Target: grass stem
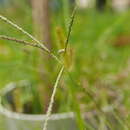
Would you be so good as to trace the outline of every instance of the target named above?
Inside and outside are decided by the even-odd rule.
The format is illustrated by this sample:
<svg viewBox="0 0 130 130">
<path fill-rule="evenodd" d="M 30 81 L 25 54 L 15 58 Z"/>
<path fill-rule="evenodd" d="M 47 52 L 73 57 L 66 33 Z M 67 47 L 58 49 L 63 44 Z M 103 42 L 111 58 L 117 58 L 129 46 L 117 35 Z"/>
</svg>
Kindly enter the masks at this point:
<svg viewBox="0 0 130 130">
<path fill-rule="evenodd" d="M 64 70 L 64 66 L 63 66 L 60 71 L 55 82 L 54 87 L 50 101 L 48 109 L 46 114 L 46 118 L 44 123 L 43 130 L 47 130 L 48 121 L 52 111 L 52 109 L 54 102 L 56 91 L 61 78 Z"/>
</svg>

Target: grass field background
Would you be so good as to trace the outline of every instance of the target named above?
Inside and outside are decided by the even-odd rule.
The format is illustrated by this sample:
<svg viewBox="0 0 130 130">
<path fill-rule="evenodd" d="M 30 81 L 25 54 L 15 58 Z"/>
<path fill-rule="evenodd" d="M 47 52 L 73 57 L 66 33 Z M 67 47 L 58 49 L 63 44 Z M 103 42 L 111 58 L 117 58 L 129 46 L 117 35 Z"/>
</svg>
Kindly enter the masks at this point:
<svg viewBox="0 0 130 130">
<path fill-rule="evenodd" d="M 130 37 L 130 22 L 129 24 L 130 16 L 129 11 L 122 13 L 116 13 L 110 10 L 103 12 L 99 12 L 94 9 L 87 9 L 83 10 L 78 10 L 75 19 L 71 37 L 69 43 L 73 51 L 74 58 L 73 59 L 73 66 L 70 73 L 73 79 L 73 84 L 69 79 L 66 73 L 63 78 L 64 79 L 62 87 L 58 89 L 57 99 L 60 103 L 60 107 L 59 112 L 66 111 L 73 111 L 80 112 L 75 107 L 78 103 L 81 111 L 88 111 L 97 110 L 94 100 L 87 95 L 82 88 L 85 88 L 85 90 L 90 90 L 94 93 L 93 95 L 96 99 L 97 104 L 102 108 L 102 107 L 110 104 L 109 100 L 111 100 L 109 94 L 112 90 L 116 97 L 122 96 L 121 108 L 118 110 L 117 115 L 125 116 L 125 120 L 123 120 L 124 125 L 123 128 L 125 130 L 125 126 L 130 120 L 130 89 L 129 85 L 130 81 L 129 75 L 130 77 L 130 38 L 125 39 L 125 38 L 121 41 L 121 37 Z M 2 40 L 0 40 L 0 88 L 2 88 L 9 83 L 27 79 L 27 80 L 39 82 L 37 66 L 37 49 L 16 44 L 15 43 Z M 0 12 L 32 34 L 33 34 L 33 27 L 31 13 L 31 8 L 24 3 L 20 6 L 17 1 L 17 6 L 0 9 Z M 63 16 L 62 11 L 54 11 L 51 18 L 52 26 L 52 30 L 53 46 L 55 47 L 54 52 L 58 51 L 56 46 L 58 41 L 57 39 L 56 32 L 57 27 L 62 28 L 64 34 Z M 25 36 L 10 26 L 0 21 L 0 34 L 11 36 L 21 39 L 30 40 Z M 56 73 L 58 70 L 58 66 L 59 65 L 55 64 L 56 71 L 54 71 L 54 75 L 50 81 L 54 81 Z M 65 91 L 64 96 L 62 93 L 63 89 Z M 52 75 L 52 72 L 48 72 L 48 74 Z M 73 101 L 76 97 L 77 102 Z M 127 127 L 130 128 L 129 124 Z M 118 119 L 121 121 L 123 119 Z M 117 45 L 121 43 L 121 45 Z"/>
</svg>

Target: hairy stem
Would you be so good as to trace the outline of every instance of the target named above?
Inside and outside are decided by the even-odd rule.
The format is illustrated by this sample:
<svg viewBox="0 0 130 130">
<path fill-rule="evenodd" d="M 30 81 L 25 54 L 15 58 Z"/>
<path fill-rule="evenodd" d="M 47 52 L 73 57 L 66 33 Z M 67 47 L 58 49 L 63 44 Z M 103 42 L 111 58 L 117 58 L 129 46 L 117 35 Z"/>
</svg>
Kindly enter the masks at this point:
<svg viewBox="0 0 130 130">
<path fill-rule="evenodd" d="M 42 46 L 42 50 L 43 50 L 49 54 L 56 60 L 61 64 L 61 61 L 57 58 L 58 57 L 54 55 L 47 47 L 33 36 L 26 31 L 22 28 L 20 27 L 16 24 L 11 21 L 5 17 L 1 15 L 0 14 L 0 19 L 6 23 L 10 24 L 10 25 L 21 32 L 26 35 L 38 44 L 40 45 L 40 49 Z M 36 47 L 36 46 L 35 45 L 35 47 Z M 38 48 L 39 48 L 39 47 L 38 46 Z"/>
<path fill-rule="evenodd" d="M 64 55 L 66 53 L 69 41 L 72 29 L 72 28 L 74 21 L 76 12 L 77 6 L 76 6 L 73 11 L 71 18 L 70 25 L 69 23 L 68 31 L 67 38 L 65 42 L 65 50 Z"/>
<path fill-rule="evenodd" d="M 51 115 L 52 109 L 54 102 L 56 91 L 60 80 L 62 76 L 64 70 L 64 66 L 63 66 L 60 71 L 55 82 L 54 87 L 50 101 L 48 109 L 46 114 L 46 118 L 44 123 L 43 130 L 47 130 L 47 126 L 50 115 Z"/>
</svg>

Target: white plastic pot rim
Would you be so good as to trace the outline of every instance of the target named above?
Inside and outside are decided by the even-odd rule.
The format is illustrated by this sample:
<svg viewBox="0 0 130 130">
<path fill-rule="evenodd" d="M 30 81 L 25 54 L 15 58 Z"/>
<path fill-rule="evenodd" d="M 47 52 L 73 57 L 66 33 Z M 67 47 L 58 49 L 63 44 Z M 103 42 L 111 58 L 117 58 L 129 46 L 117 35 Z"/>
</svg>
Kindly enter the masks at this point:
<svg viewBox="0 0 130 130">
<path fill-rule="evenodd" d="M 9 118 L 20 120 L 24 120 L 37 121 L 42 121 L 46 119 L 46 115 L 43 114 L 39 115 L 41 114 L 37 115 L 25 114 L 13 112 L 6 109 L 1 105 L 0 106 L 0 114 L 1 114 Z M 67 113 L 53 114 L 51 115 L 49 119 L 50 120 L 59 120 L 69 118 L 74 118 L 74 113 L 72 112 L 67 112 L 69 113 L 65 112 Z"/>
<path fill-rule="evenodd" d="M 26 114 L 14 112 L 7 109 L 2 105 L 1 101 L 1 97 L 0 98 L 0 114 L 1 114 L 9 118 L 20 120 L 24 120 L 37 121 L 44 121 L 46 119 L 46 115 L 44 114 Z M 2 89 L 0 93 L 0 97 L 1 95 L 2 96 L 9 92 L 15 88 L 16 88 L 17 84 L 21 86 L 24 84 L 26 86 L 28 86 L 29 82 L 26 80 L 22 80 L 24 81 L 21 81 L 17 83 L 12 82 L 12 83 L 9 84 Z M 50 121 L 53 120 L 58 120 L 65 119 L 69 118 L 74 119 L 74 117 L 75 117 L 73 112 L 64 112 L 66 113 L 62 113 L 52 114 L 49 119 Z M 113 110 L 114 108 L 119 106 L 119 104 L 114 103 L 113 105 L 104 107 L 102 110 L 105 112 L 108 112 Z M 91 115 L 88 113 L 96 113 L 94 112 L 87 112 L 87 116 Z M 122 100 L 122 96 L 119 96 L 121 97 L 117 99 L 120 101 Z M 83 116 L 85 115 L 84 113 Z"/>
<path fill-rule="evenodd" d="M 30 115 L 32 114 L 25 114 L 21 113 L 13 112 L 7 109 L 2 105 L 1 101 L 1 97 L 0 98 L 0 114 L 1 114 L 9 118 L 20 120 L 24 120 L 37 121 L 44 121 L 46 119 L 46 115 L 44 114 L 38 114 L 32 115 L 34 114 Z M 59 120 L 69 118 L 74 118 L 74 113 L 72 112 L 64 112 L 66 113 L 52 114 L 49 119 L 50 120 Z M 13 83 L 13 82 L 9 84 L 2 89 L 0 93 L 0 96 L 3 96 L 4 95 L 8 92 L 12 90 L 16 87 L 16 83 Z M 18 82 L 19 86 L 21 84 L 27 85 L 29 82 L 25 80 Z"/>
</svg>

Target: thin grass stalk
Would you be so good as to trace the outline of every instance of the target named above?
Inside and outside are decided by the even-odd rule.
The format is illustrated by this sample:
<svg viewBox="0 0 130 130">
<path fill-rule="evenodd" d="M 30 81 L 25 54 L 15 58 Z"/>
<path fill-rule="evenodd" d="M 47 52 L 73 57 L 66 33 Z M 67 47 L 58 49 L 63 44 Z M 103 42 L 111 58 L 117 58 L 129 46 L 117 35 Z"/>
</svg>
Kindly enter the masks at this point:
<svg viewBox="0 0 130 130">
<path fill-rule="evenodd" d="M 4 35 L 0 35 L 0 39 L 6 40 L 13 41 L 17 43 L 29 46 L 35 47 L 40 49 L 44 51 L 46 51 L 44 49 L 40 44 L 28 42 L 24 40 L 20 40 L 13 37 L 9 37 Z M 53 57 L 57 62 L 58 60 L 58 63 L 62 64 L 62 62 L 52 53 L 50 53 L 51 57 Z"/>
<path fill-rule="evenodd" d="M 11 37 L 4 35 L 0 35 L 0 39 L 5 40 L 12 41 L 23 45 L 32 46 L 43 50 L 43 49 L 39 44 L 35 43 L 28 42 L 24 40 L 20 40 L 13 37 Z"/>
<path fill-rule="evenodd" d="M 0 38 L 6 40 L 14 41 L 18 43 L 25 44 L 23 45 L 28 45 L 39 48 L 43 50 L 49 54 L 60 63 L 61 63 L 59 59 L 52 53 L 51 52 L 49 49 L 38 40 L 30 34 L 24 30 L 24 29 L 20 27 L 16 24 L 11 21 L 5 17 L 1 15 L 0 14 L 0 19 L 6 23 L 10 24 L 12 26 L 21 32 L 26 35 L 30 38 L 37 43 L 38 43 L 38 45 L 24 41 L 25 40 L 19 40 L 15 38 L 8 37 L 3 35 L 0 35 Z M 62 74 L 64 70 L 64 66 L 63 65 L 57 77 L 56 81 L 54 85 L 54 87 L 50 101 L 48 109 L 46 115 L 46 119 L 44 123 L 43 130 L 47 130 L 47 126 L 49 118 L 51 114 L 53 105 L 54 104 L 54 100 L 56 92 L 58 85 L 59 82 L 62 76 Z M 75 12 L 76 8 L 75 8 L 72 15 L 70 24 L 69 26 L 67 38 L 65 43 L 66 47 L 65 45 L 65 50 L 67 50 L 67 48 L 71 32 L 73 23 L 74 21 L 75 16 Z"/>
<path fill-rule="evenodd" d="M 72 14 L 70 23 L 68 29 L 67 40 L 66 38 L 65 45 L 65 50 L 64 54 L 66 54 L 67 49 L 70 37 L 72 29 L 72 28 L 74 21 L 76 13 L 77 6 L 75 6 L 75 7 Z"/>
<path fill-rule="evenodd" d="M 18 30 L 29 37 L 30 38 L 43 47 L 46 52 L 50 53 L 49 49 L 46 47 L 45 46 L 44 44 L 43 44 L 38 40 L 26 31 L 22 28 L 20 27 L 16 24 L 11 21 L 5 17 L 1 15 L 0 14 L 0 19 L 5 22 L 11 25 Z"/>
<path fill-rule="evenodd" d="M 44 123 L 43 130 L 47 130 L 47 127 L 50 115 L 51 115 L 52 109 L 54 102 L 54 100 L 56 92 L 58 85 L 59 82 L 61 77 L 64 70 L 64 66 L 63 65 L 57 77 L 56 81 L 54 85 L 54 87 L 50 101 L 48 109 L 46 114 L 46 118 Z M 76 8 L 74 8 L 73 13 L 71 19 L 70 25 L 69 26 L 67 38 L 65 44 L 65 50 L 66 50 L 67 50 L 67 48 L 70 36 L 73 24 L 75 16 Z M 65 53 L 64 54 L 67 52 L 65 51 Z"/>
<path fill-rule="evenodd" d="M 0 19 L 6 23 L 10 24 L 10 25 L 21 32 L 26 35 L 34 41 L 40 45 L 43 49 L 43 50 L 49 54 L 57 61 L 61 64 L 61 61 L 57 58 L 58 57 L 54 55 L 47 47 L 33 36 L 26 31 L 22 28 L 20 27 L 16 24 L 11 21 L 5 17 L 1 15 L 0 14 Z"/>
<path fill-rule="evenodd" d="M 44 123 L 43 130 L 47 130 L 47 127 L 50 116 L 52 112 L 52 109 L 54 102 L 56 91 L 61 78 L 64 70 L 64 66 L 63 66 L 60 71 L 55 82 L 54 87 L 50 101 L 48 109 L 46 114 L 46 118 Z"/>
</svg>

